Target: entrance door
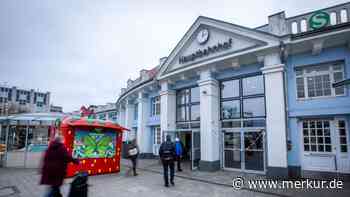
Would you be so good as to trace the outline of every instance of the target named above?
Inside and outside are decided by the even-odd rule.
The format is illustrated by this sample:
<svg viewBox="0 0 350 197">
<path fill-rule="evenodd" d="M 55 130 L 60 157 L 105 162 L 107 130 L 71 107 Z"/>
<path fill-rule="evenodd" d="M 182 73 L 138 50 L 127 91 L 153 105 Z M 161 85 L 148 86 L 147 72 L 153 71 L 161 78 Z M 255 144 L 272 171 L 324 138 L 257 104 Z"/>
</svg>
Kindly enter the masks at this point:
<svg viewBox="0 0 350 197">
<path fill-rule="evenodd" d="M 333 172 L 350 173 L 350 163 L 348 145 L 347 133 L 347 129 L 346 120 L 336 119 L 334 120 L 303 120 L 300 126 L 302 131 L 303 150 L 302 155 L 302 164 L 303 170 Z"/>
<path fill-rule="evenodd" d="M 337 146 L 336 145 L 337 152 L 336 150 L 337 158 L 337 171 L 343 173 L 350 173 L 350 157 L 349 153 L 348 144 L 349 144 L 347 136 L 348 136 L 348 132 L 347 132 L 349 127 L 344 119 L 337 119 L 339 120 L 335 120 L 336 128 Z"/>
<path fill-rule="evenodd" d="M 200 149 L 200 133 L 201 132 L 192 130 L 192 152 L 191 156 L 192 170 L 197 169 L 199 165 L 200 157 L 201 154 Z"/>
<path fill-rule="evenodd" d="M 241 171 L 265 172 L 265 147 L 264 143 L 265 135 L 265 129 L 236 129 L 238 130 L 225 131 L 224 136 L 224 151 L 223 155 L 224 161 L 224 169 L 233 169 Z"/>
<path fill-rule="evenodd" d="M 159 149 L 162 142 L 163 137 L 162 134 L 160 127 L 154 127 L 153 129 L 152 127 L 154 139 L 153 140 L 153 153 L 154 155 L 158 155 L 159 153 Z"/>
</svg>

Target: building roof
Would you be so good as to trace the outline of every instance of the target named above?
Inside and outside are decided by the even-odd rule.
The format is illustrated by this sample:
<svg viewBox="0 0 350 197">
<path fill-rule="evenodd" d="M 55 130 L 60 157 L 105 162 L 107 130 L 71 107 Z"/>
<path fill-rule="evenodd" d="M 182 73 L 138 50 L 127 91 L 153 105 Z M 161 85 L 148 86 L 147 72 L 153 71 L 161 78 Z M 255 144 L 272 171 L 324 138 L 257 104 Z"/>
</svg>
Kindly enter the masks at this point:
<svg viewBox="0 0 350 197">
<path fill-rule="evenodd" d="M 37 122 L 38 122 L 42 125 L 50 125 L 55 121 L 58 119 L 63 119 L 64 116 L 67 116 L 63 113 L 50 112 L 46 113 L 27 113 L 19 114 L 8 116 L 4 116 L 0 117 L 0 123 L 9 121 L 8 122 L 11 124 L 13 122 L 21 122 L 25 122 L 26 125 L 38 125 L 34 123 Z"/>
<path fill-rule="evenodd" d="M 77 127 L 81 126 L 84 127 L 91 127 L 106 128 L 113 129 L 121 131 L 125 130 L 129 130 L 129 129 L 122 127 L 118 124 L 114 122 L 107 120 L 103 120 L 90 118 L 86 117 L 74 116 L 71 116 L 64 118 L 61 124 L 61 127 L 66 127 L 70 126 Z"/>
</svg>

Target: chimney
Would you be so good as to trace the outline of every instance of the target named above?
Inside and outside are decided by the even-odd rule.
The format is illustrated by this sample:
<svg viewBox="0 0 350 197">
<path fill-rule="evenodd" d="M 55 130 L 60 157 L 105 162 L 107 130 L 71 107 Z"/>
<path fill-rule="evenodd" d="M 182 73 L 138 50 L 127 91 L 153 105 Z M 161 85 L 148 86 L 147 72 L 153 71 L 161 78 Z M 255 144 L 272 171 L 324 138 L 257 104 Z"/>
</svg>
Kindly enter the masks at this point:
<svg viewBox="0 0 350 197">
<path fill-rule="evenodd" d="M 126 88 L 121 88 L 121 94 L 122 94 L 126 92 Z"/>
<path fill-rule="evenodd" d="M 143 68 L 140 72 L 140 76 L 142 80 L 147 78 L 148 76 L 148 71 L 144 69 Z"/>
<path fill-rule="evenodd" d="M 129 78 L 127 81 L 127 87 L 129 87 L 133 82 L 133 80 Z"/>
<path fill-rule="evenodd" d="M 283 11 L 269 16 L 268 19 L 268 23 L 269 32 L 278 36 L 280 36 L 288 34 L 288 30 L 286 21 L 285 16 L 285 12 Z"/>
</svg>

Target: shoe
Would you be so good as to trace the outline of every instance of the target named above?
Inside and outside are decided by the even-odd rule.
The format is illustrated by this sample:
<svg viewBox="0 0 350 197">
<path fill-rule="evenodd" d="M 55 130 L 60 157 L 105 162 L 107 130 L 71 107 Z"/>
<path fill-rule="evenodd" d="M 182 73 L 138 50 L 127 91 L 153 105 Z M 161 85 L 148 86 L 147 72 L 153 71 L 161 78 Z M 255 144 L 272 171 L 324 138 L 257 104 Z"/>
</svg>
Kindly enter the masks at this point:
<svg viewBox="0 0 350 197">
<path fill-rule="evenodd" d="M 136 174 L 135 172 L 134 176 L 138 176 L 137 172 Z"/>
<path fill-rule="evenodd" d="M 175 186 L 175 184 L 172 180 L 171 182 L 171 185 L 174 186 Z"/>
<path fill-rule="evenodd" d="M 178 169 L 179 173 L 180 172 L 184 171 L 182 169 Z"/>
<path fill-rule="evenodd" d="M 169 187 L 169 184 L 165 184 L 165 187 Z"/>
</svg>

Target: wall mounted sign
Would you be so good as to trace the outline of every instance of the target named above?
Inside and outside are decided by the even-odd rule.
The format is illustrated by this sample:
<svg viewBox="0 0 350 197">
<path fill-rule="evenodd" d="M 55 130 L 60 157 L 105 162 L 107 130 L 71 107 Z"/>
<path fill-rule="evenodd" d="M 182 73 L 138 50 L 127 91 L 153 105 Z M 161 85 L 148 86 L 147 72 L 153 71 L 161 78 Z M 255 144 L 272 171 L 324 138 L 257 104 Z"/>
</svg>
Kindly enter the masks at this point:
<svg viewBox="0 0 350 197">
<path fill-rule="evenodd" d="M 204 49 L 200 49 L 193 53 L 189 55 L 179 57 L 179 63 L 182 64 L 192 61 L 196 60 L 196 59 L 204 57 L 214 53 L 229 49 L 230 48 L 232 47 L 232 38 L 229 38 L 228 40 L 222 43 L 217 43 L 216 45 L 212 46 L 210 46 Z M 208 35 L 209 37 L 209 34 Z"/>
<path fill-rule="evenodd" d="M 309 27 L 312 29 L 319 29 L 329 25 L 330 19 L 330 17 L 328 13 L 321 11 L 319 11 L 315 13 L 309 18 Z"/>
</svg>

